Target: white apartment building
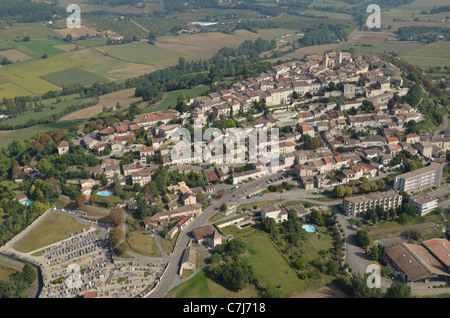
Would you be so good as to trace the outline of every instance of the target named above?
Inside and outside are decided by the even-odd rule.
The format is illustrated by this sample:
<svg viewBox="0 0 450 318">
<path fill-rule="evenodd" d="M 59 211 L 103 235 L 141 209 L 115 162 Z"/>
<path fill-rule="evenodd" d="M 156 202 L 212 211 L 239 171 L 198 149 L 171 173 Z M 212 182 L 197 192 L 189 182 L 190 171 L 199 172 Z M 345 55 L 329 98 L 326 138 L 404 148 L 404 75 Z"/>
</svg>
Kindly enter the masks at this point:
<svg viewBox="0 0 450 318">
<path fill-rule="evenodd" d="M 397 191 L 391 190 L 390 191 L 382 192 L 371 193 L 359 196 L 354 197 L 344 198 L 343 202 L 343 206 L 344 212 L 348 215 L 357 216 L 358 214 L 366 212 L 367 210 L 377 208 L 375 207 L 379 206 L 383 207 L 386 211 L 392 208 L 396 208 L 402 205 L 402 196 Z"/>
<path fill-rule="evenodd" d="M 425 190 L 431 187 L 439 185 L 441 179 L 443 167 L 444 165 L 438 163 L 433 163 L 426 167 L 413 171 L 405 173 L 401 175 L 395 177 L 393 189 L 408 192 L 417 192 Z"/>
</svg>

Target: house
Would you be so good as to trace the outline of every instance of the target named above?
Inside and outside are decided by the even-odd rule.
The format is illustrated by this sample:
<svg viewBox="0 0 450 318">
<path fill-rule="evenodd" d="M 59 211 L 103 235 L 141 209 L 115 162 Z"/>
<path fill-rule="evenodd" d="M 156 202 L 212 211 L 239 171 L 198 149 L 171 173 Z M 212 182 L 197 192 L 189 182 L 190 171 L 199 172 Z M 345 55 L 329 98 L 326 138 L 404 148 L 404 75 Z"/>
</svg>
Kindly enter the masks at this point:
<svg viewBox="0 0 450 318">
<path fill-rule="evenodd" d="M 216 246 L 222 243 L 222 239 L 219 234 L 217 230 L 212 226 L 208 225 L 192 230 L 196 243 L 201 244 L 205 244 L 206 246 L 214 248 Z"/>
<path fill-rule="evenodd" d="M 154 147 L 150 146 L 152 147 L 143 147 L 139 148 L 139 152 L 142 164 L 146 164 L 147 162 L 147 157 L 149 156 L 153 156 L 154 154 Z"/>
<path fill-rule="evenodd" d="M 181 198 L 181 200 L 185 206 L 191 205 L 197 203 L 196 198 L 196 196 L 192 193 L 185 193 Z"/>
<path fill-rule="evenodd" d="M 182 275 L 184 270 L 195 270 L 197 261 L 196 252 L 194 248 L 190 246 L 184 250 L 180 268 L 179 274 Z"/>
<path fill-rule="evenodd" d="M 287 220 L 288 218 L 288 214 L 285 208 L 274 205 L 271 206 L 261 207 L 261 219 L 269 218 L 274 219 L 276 223 L 279 223 Z"/>
<path fill-rule="evenodd" d="M 67 141 L 63 140 L 57 146 L 58 154 L 61 155 L 69 152 L 69 143 Z"/>
</svg>

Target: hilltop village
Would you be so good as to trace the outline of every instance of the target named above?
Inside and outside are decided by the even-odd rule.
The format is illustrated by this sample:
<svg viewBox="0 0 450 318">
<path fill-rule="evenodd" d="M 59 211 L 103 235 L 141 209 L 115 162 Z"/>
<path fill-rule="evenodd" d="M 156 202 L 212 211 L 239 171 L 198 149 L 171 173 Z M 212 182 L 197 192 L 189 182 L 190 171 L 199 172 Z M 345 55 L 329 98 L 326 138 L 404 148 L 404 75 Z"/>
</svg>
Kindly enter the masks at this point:
<svg viewBox="0 0 450 318">
<path fill-rule="evenodd" d="M 67 185 L 78 187 L 87 205 L 113 194 L 118 186 L 126 186 L 136 194 L 107 207 L 124 209 L 128 214 L 138 213 L 141 230 L 148 234 L 163 231 L 163 237 L 170 240 L 179 235 L 173 253 L 156 261 L 137 260 L 129 262 L 116 259 L 109 244 L 97 239 L 91 227 L 85 244 L 85 234 L 45 249 L 42 260 L 33 262 L 42 267 L 44 275 L 44 297 L 69 297 L 82 295 L 86 297 L 131 296 L 147 297 L 161 284 L 163 275 L 169 283 L 159 288 L 154 297 L 163 296 L 175 276 L 196 268 L 198 254 L 190 244 L 191 240 L 212 249 L 231 239 L 219 234 L 218 229 L 231 224 L 243 228 L 254 224 L 254 218 L 237 211 L 237 205 L 274 187 L 290 197 L 302 197 L 326 191 L 342 199 L 339 212 L 348 217 L 359 217 L 379 207 L 385 211 L 402 208 L 405 193 L 415 208 L 412 214 L 425 215 L 437 208 L 437 200 L 422 191 L 440 186 L 446 160 L 446 153 L 450 148 L 450 131 L 445 128 L 432 136 L 411 131 L 411 127 L 425 119 L 416 107 L 405 102 L 410 90 L 404 85 L 402 72 L 396 66 L 377 57 L 358 57 L 354 59 L 348 52 L 331 52 L 321 56 L 316 55 L 274 66 L 269 70 L 203 96 L 180 99 L 175 108 L 137 115 L 133 119 L 115 123 L 106 128 L 90 131 L 79 131 L 78 136 L 69 141 L 62 140 L 56 145 L 59 156 L 69 155 L 75 145 L 99 159 L 100 164 L 90 167 L 89 178 L 74 178 L 65 180 Z M 211 156 L 218 146 L 226 152 L 230 137 L 228 129 L 235 129 L 270 132 L 267 139 L 257 145 L 257 158 L 251 161 L 249 139 L 240 147 L 232 147 L 230 156 Z M 90 276 L 82 280 L 81 287 L 56 286 L 52 283 L 73 260 L 81 256 Z M 202 128 L 200 151 L 180 158 L 176 147 L 180 141 L 179 130 L 185 128 L 193 137 L 198 123 Z M 288 209 L 276 204 L 261 207 L 260 219 L 272 219 L 276 224 L 288 221 Z M 45 213 L 80 214 L 81 221 L 99 227 L 106 238 L 113 230 L 106 225 L 87 219 L 83 212 L 53 208 Z M 395 260 L 394 250 L 387 250 L 395 271 L 406 281 L 411 278 L 407 268 Z M 289 207 L 304 221 L 309 221 L 314 207 L 297 204 Z M 220 225 L 205 224 L 210 216 L 219 211 L 234 218 Z M 36 168 L 22 167 L 23 177 L 34 178 L 40 173 Z M 348 190 L 360 183 L 363 195 L 351 195 Z M 206 128 L 213 128 L 222 133 L 217 135 L 203 134 Z M 97 259 L 90 260 L 86 255 L 101 250 Z M 385 183 L 389 173 L 396 173 L 390 186 Z M 22 204 L 30 202 L 26 195 L 15 198 Z M 444 269 L 436 278 L 450 276 Z M 417 280 L 428 279 L 432 276 L 417 275 Z M 170 184 L 163 181 L 170 177 Z"/>
</svg>

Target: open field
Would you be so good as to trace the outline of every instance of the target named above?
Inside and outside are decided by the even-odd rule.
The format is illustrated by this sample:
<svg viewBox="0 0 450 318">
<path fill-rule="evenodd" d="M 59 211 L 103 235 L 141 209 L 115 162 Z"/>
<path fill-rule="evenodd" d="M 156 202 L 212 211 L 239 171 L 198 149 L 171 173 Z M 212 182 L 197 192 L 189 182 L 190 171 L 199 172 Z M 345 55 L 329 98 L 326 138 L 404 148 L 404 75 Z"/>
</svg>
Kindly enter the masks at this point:
<svg viewBox="0 0 450 318">
<path fill-rule="evenodd" d="M 38 125 L 26 128 L 14 130 L 0 130 L 0 148 L 4 148 L 8 146 L 11 142 L 18 139 L 22 140 L 27 139 L 37 134 L 38 132 L 45 133 L 56 130 L 63 129 L 67 129 L 71 127 L 71 126 L 80 125 L 84 122 L 82 121 L 67 121 L 59 123 L 53 123 Z"/>
<path fill-rule="evenodd" d="M 117 102 L 119 102 L 122 108 L 130 108 L 131 104 L 136 103 L 142 101 L 142 97 L 135 97 L 134 95 L 135 89 L 131 88 L 132 89 L 127 89 L 100 96 L 97 104 L 96 105 L 79 110 L 65 116 L 60 119 L 59 122 L 69 121 L 81 119 L 87 119 L 98 114 L 102 112 L 104 106 L 109 107 L 116 106 Z"/>
<path fill-rule="evenodd" d="M 8 280 L 10 275 L 15 274 L 22 271 L 22 268 L 20 268 L 17 266 L 12 265 L 10 262 L 7 262 L 7 259 L 2 257 L 0 257 L 0 281 L 3 281 Z"/>
<path fill-rule="evenodd" d="M 111 56 L 107 56 L 104 54 L 93 49 L 84 49 L 67 53 L 67 57 L 69 57 L 73 60 L 85 66 L 85 69 L 99 75 L 111 80 L 120 80 L 145 74 L 156 70 L 154 66 L 132 63 L 117 59 Z"/>
<path fill-rule="evenodd" d="M 265 285 L 270 284 L 278 288 L 282 297 L 288 297 L 295 293 L 296 290 L 306 288 L 307 286 L 306 282 L 298 277 L 297 273 L 292 269 L 283 257 L 273 245 L 268 236 L 263 233 L 256 233 L 242 239 L 247 244 L 248 250 L 243 256 L 243 257 L 253 268 L 256 277 L 262 281 Z"/>
<path fill-rule="evenodd" d="M 17 63 L 30 60 L 33 59 L 32 57 L 25 54 L 26 53 L 21 52 L 16 49 L 10 49 L 12 50 L 8 50 L 0 51 L 0 56 L 5 57 L 9 60 L 14 63 Z"/>
<path fill-rule="evenodd" d="M 28 120 L 32 119 L 37 121 L 43 119 L 49 118 L 52 116 L 62 112 L 68 107 L 72 105 L 79 105 L 83 103 L 96 101 L 94 98 L 80 98 L 76 95 L 69 95 L 62 98 L 61 102 L 56 102 L 55 98 L 45 101 L 45 106 L 42 110 L 37 112 L 33 111 L 24 112 L 19 116 L 4 120 L 0 122 L 0 124 L 5 125 L 10 125 L 12 126 L 17 125 L 21 125 L 26 124 Z"/>
<path fill-rule="evenodd" d="M 91 36 L 95 36 L 100 33 L 96 30 L 83 25 L 82 24 L 80 28 L 75 28 L 71 29 L 69 28 L 59 29 L 55 29 L 54 32 L 65 38 L 68 34 L 72 35 L 72 36 L 75 40 L 81 36 L 85 36 L 87 35 Z"/>
<path fill-rule="evenodd" d="M 183 57 L 187 58 L 192 56 L 183 52 L 166 49 L 161 47 L 149 44 L 145 42 L 136 42 L 122 45 L 114 45 L 94 48 L 96 51 L 113 57 L 120 60 L 128 62 L 151 65 L 155 65 L 173 61 L 177 61 L 179 57 Z"/>
<path fill-rule="evenodd" d="M 68 84 L 78 83 L 82 85 L 88 85 L 100 82 L 105 82 L 107 79 L 101 76 L 85 70 L 79 67 L 75 67 L 73 68 L 64 70 L 42 76 L 40 77 L 47 81 L 56 85 L 60 86 Z"/>
<path fill-rule="evenodd" d="M 238 292 L 230 291 L 221 285 L 212 280 L 210 277 L 207 269 L 203 269 L 194 276 L 184 283 L 176 287 L 167 294 L 164 298 L 252 298 L 258 296 L 256 289 L 252 286 Z"/>
<path fill-rule="evenodd" d="M 404 59 L 410 63 L 420 67 L 441 66 L 450 65 L 450 42 L 446 41 L 442 41 L 440 42 L 432 43 L 399 55 Z"/>
<path fill-rule="evenodd" d="M 251 40 L 255 40 L 259 37 L 265 39 L 272 39 L 277 36 L 255 33 L 244 30 L 238 30 L 232 35 L 216 32 L 196 34 L 185 34 L 174 37 L 166 36 L 158 38 L 155 43 L 159 47 L 178 52 L 182 52 L 189 55 L 200 57 L 205 59 L 210 58 L 217 53 L 219 49 L 225 46 L 227 47 L 236 48 L 243 42 L 248 39 Z"/>
<path fill-rule="evenodd" d="M 60 39 L 52 39 L 50 40 L 41 40 L 37 41 L 25 42 L 22 45 L 42 55 L 46 53 L 49 57 L 56 54 L 61 53 L 64 51 L 54 47 L 58 45 L 64 45 L 68 43 Z"/>
<path fill-rule="evenodd" d="M 127 238 L 126 239 L 132 251 L 141 255 L 145 256 L 154 257 L 158 257 L 162 256 L 160 251 L 155 242 L 155 238 L 150 235 L 145 235 L 141 232 L 137 231 L 134 231 L 127 234 Z"/>
<path fill-rule="evenodd" d="M 70 237 L 70 233 L 80 232 L 84 229 L 90 228 L 77 222 L 73 217 L 57 214 L 51 214 L 40 224 L 25 237 L 12 247 L 17 251 L 27 253 L 44 247 Z"/>
<path fill-rule="evenodd" d="M 45 26 L 38 22 L 34 23 L 14 23 L 13 26 L 5 26 L 0 29 L 0 39 L 11 40 L 20 40 L 29 35 L 32 40 L 45 39 L 56 36 L 58 35 L 51 29 Z"/>
<path fill-rule="evenodd" d="M 149 105 L 144 108 L 144 112 L 152 112 L 156 111 L 165 110 L 169 108 L 169 106 L 175 107 L 177 103 L 177 99 L 180 95 L 184 94 L 188 98 L 194 98 L 200 95 L 204 92 L 208 90 L 208 86 L 201 85 L 191 89 L 185 89 L 168 92 L 165 93 L 163 100 L 155 104 Z"/>
<path fill-rule="evenodd" d="M 60 50 L 67 52 L 73 51 L 79 49 L 84 49 L 85 47 L 75 44 L 69 44 L 65 45 L 55 45 L 54 47 Z"/>
<path fill-rule="evenodd" d="M 50 90 L 59 90 L 60 86 L 51 83 L 41 78 L 43 76 L 65 70 L 80 66 L 89 67 L 94 64 L 88 60 L 84 61 L 77 61 L 69 57 L 69 54 L 57 54 L 46 59 L 41 58 L 16 64 L 8 65 L 0 68 L 0 76 L 8 81 L 8 83 L 0 84 L 0 97 L 10 97 L 44 93 Z"/>
</svg>

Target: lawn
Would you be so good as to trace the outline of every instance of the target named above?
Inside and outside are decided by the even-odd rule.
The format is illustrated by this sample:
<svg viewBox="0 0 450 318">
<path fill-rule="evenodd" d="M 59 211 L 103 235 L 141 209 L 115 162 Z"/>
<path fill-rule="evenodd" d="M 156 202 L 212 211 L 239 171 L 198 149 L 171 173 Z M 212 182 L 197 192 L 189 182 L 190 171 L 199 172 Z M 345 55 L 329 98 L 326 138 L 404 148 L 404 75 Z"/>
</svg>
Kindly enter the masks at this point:
<svg viewBox="0 0 450 318">
<path fill-rule="evenodd" d="M 158 257 L 162 256 L 161 252 L 157 246 L 155 240 L 155 238 L 150 235 L 145 235 L 139 231 L 134 231 L 127 234 L 127 242 L 129 245 L 131 250 L 138 254 L 145 256 L 154 257 Z"/>
<path fill-rule="evenodd" d="M 88 226 L 78 223 L 75 218 L 69 216 L 58 214 L 51 214 L 35 228 L 25 237 L 15 244 L 13 248 L 17 251 L 27 253 L 44 247 L 48 245 L 53 244 L 62 240 L 69 238 L 71 233 L 80 233 L 84 229 L 89 229 Z"/>
<path fill-rule="evenodd" d="M 248 251 L 242 256 L 252 267 L 256 277 L 262 281 L 266 285 L 270 284 L 279 288 L 282 297 L 289 297 L 296 293 L 297 290 L 306 288 L 307 286 L 306 282 L 298 277 L 297 273 L 293 270 L 284 258 L 272 243 L 267 234 L 259 232 L 242 239 L 247 245 Z"/>
<path fill-rule="evenodd" d="M 19 268 L 9 263 L 5 262 L 2 261 L 2 258 L 0 258 L 0 281 L 5 281 L 9 279 L 10 275 L 15 274 L 22 271 L 22 268 Z"/>
<path fill-rule="evenodd" d="M 208 275 L 207 268 L 200 271 L 186 282 L 176 287 L 167 294 L 165 298 L 254 298 L 258 296 L 256 289 L 252 286 L 238 292 L 230 291 L 221 285 L 212 280 Z"/>
<path fill-rule="evenodd" d="M 248 203 L 242 204 L 237 207 L 237 211 L 251 210 L 256 206 L 256 209 L 267 206 L 279 204 L 280 202 L 280 200 L 270 200 L 266 201 L 262 201 L 260 202 Z"/>
</svg>

